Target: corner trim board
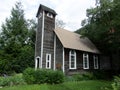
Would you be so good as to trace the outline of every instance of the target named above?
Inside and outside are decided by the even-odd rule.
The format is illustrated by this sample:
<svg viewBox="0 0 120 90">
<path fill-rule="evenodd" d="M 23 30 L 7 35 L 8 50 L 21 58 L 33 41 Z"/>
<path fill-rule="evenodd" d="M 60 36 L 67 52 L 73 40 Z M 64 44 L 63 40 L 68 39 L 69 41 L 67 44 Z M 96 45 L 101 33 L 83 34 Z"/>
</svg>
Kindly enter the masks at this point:
<svg viewBox="0 0 120 90">
<path fill-rule="evenodd" d="M 41 43 L 41 62 L 39 64 L 39 68 L 42 68 L 42 63 L 43 59 L 42 61 L 43 57 L 43 47 L 44 35 L 44 16 L 45 12 L 43 11 L 42 24 L 42 36 L 41 40 L 42 38 Z"/>
<path fill-rule="evenodd" d="M 54 70 L 56 69 L 56 64 L 55 63 L 56 63 L 55 59 L 56 61 L 56 35 L 54 35 Z"/>
<path fill-rule="evenodd" d="M 63 49 L 63 68 L 62 66 L 63 70 L 63 74 L 65 71 L 65 69 L 64 64 L 65 66 L 64 60 L 65 62 L 64 53 L 65 55 L 64 50 L 64 46 Z"/>
</svg>

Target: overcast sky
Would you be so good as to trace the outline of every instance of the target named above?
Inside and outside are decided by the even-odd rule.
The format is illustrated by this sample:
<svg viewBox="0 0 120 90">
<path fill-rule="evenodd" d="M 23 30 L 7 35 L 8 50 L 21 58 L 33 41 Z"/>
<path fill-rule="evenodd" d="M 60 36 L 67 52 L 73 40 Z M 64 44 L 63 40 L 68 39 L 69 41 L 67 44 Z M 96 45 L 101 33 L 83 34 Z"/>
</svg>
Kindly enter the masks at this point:
<svg viewBox="0 0 120 90">
<path fill-rule="evenodd" d="M 57 12 L 58 15 L 57 16 L 58 19 L 62 20 L 66 23 L 66 27 L 65 28 L 71 31 L 74 31 L 81 27 L 81 21 L 86 18 L 86 9 L 89 8 L 94 7 L 95 5 L 95 0 L 0 0 L 0 27 L 1 25 L 1 24 L 5 22 L 5 19 L 8 17 L 9 18 L 11 11 L 12 7 L 15 6 L 16 1 L 20 1 L 22 3 L 25 14 L 25 17 L 28 19 L 36 19 L 36 15 L 39 5 L 42 4 L 49 7 L 53 9 Z"/>
</svg>

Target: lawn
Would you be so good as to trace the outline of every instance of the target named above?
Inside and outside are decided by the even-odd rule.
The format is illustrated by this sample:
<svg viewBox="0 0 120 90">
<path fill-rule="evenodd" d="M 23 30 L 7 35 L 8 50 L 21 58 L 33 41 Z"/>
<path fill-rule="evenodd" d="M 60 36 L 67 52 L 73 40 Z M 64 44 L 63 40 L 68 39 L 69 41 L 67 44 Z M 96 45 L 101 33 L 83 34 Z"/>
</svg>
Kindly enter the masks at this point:
<svg viewBox="0 0 120 90">
<path fill-rule="evenodd" d="M 112 89 L 111 84 L 111 82 L 105 81 L 91 80 L 87 81 L 83 81 L 75 82 L 66 82 L 62 84 L 54 85 L 43 84 L 41 85 L 26 85 L 18 86 L 10 87 L 6 87 L 0 88 L 0 90 L 112 90 L 111 87 Z"/>
</svg>

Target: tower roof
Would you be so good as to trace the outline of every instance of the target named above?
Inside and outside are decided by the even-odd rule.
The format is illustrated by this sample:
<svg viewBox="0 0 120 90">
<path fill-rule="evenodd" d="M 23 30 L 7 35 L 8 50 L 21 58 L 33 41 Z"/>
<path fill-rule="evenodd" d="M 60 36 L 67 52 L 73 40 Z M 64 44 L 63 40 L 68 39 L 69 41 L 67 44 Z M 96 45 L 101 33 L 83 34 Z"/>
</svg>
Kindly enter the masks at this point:
<svg viewBox="0 0 120 90">
<path fill-rule="evenodd" d="M 40 11 L 46 11 L 52 13 L 53 15 L 57 15 L 57 13 L 52 9 L 41 4 L 40 4 L 36 17 L 38 17 L 40 13 Z"/>
</svg>

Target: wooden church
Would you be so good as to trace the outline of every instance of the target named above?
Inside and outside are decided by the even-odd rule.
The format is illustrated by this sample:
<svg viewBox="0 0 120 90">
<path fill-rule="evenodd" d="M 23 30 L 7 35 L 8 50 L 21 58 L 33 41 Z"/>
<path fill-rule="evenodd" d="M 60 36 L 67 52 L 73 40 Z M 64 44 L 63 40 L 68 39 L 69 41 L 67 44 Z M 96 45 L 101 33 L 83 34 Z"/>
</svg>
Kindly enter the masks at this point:
<svg viewBox="0 0 120 90">
<path fill-rule="evenodd" d="M 69 74 L 91 70 L 99 69 L 100 67 L 100 63 L 99 56 L 100 52 L 99 51 L 93 43 L 86 37 L 81 37 L 81 35 L 71 32 L 62 28 L 57 28 L 55 25 L 55 18 L 57 14 L 54 10 L 43 5 L 40 5 L 39 10 L 38 8 L 37 16 L 36 16 L 38 20 L 38 27 L 36 33 L 36 37 L 35 56 L 35 68 L 43 68 L 57 70 L 62 70 L 65 74 Z"/>
</svg>

